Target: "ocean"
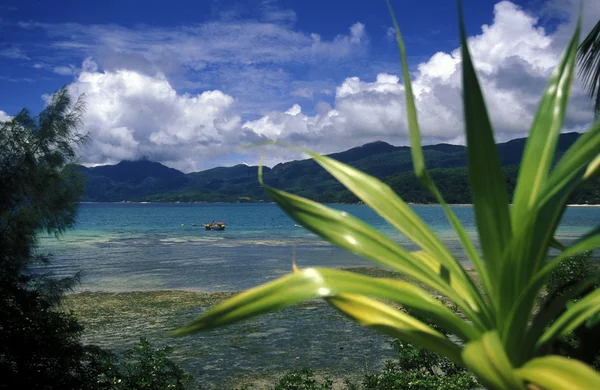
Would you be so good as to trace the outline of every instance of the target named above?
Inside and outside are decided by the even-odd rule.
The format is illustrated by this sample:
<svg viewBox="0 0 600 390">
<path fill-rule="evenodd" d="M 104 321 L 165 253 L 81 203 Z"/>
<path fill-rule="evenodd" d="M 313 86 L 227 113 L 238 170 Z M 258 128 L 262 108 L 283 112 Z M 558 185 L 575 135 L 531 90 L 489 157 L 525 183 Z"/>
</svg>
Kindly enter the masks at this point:
<svg viewBox="0 0 600 390">
<path fill-rule="evenodd" d="M 41 237 L 40 250 L 53 253 L 51 270 L 58 276 L 71 275 L 78 271 L 82 271 L 82 282 L 78 290 L 115 292 L 175 289 L 206 292 L 239 291 L 271 280 L 291 271 L 293 250 L 300 267 L 313 266 L 336 267 L 369 266 L 373 264 L 326 242 L 306 229 L 300 227 L 274 204 L 189 204 L 131 203 L 86 203 L 81 205 L 76 227 L 58 239 L 54 237 Z M 558 239 L 568 244 L 597 225 L 600 220 L 600 207 L 568 207 L 559 228 Z M 435 205 L 417 205 L 414 209 L 460 260 L 466 261 L 464 254 L 441 208 Z M 365 205 L 330 205 L 355 216 L 370 224 L 407 249 L 413 250 L 417 247 Z M 452 206 L 455 212 L 471 236 L 476 238 L 473 210 L 471 206 Z M 206 231 L 202 225 L 213 220 L 226 223 L 226 231 Z"/>
<path fill-rule="evenodd" d="M 182 290 L 208 293 L 244 290 L 291 272 L 293 249 L 299 266 L 352 267 L 370 267 L 374 264 L 327 243 L 304 228 L 299 227 L 274 204 L 170 204 L 95 203 L 81 205 L 76 227 L 61 237 L 41 237 L 40 250 L 54 254 L 49 270 L 61 277 L 82 271 L 81 285 L 66 299 L 85 326 L 83 341 L 119 352 L 131 347 L 142 337 L 146 337 L 156 346 L 170 345 L 174 348 L 172 357 L 199 381 L 204 388 L 217 389 L 236 388 L 245 383 L 268 389 L 275 379 L 291 369 L 309 367 L 324 375 L 360 381 L 365 373 L 381 370 L 387 360 L 395 356 L 388 337 L 359 326 L 338 313 L 321 300 L 315 300 L 225 327 L 182 338 L 168 337 L 169 333 L 190 321 L 214 303 L 214 294 L 190 294 Z M 600 222 L 600 207 L 568 207 L 557 236 L 564 243 L 573 242 Z M 415 210 L 432 228 L 461 261 L 467 261 L 440 206 L 414 206 Z M 330 205 L 362 219 L 408 249 L 417 248 L 365 205 Z M 454 210 L 472 237 L 476 237 L 472 206 L 453 206 Z M 206 231 L 202 224 L 214 220 L 226 223 L 226 231 Z"/>
</svg>

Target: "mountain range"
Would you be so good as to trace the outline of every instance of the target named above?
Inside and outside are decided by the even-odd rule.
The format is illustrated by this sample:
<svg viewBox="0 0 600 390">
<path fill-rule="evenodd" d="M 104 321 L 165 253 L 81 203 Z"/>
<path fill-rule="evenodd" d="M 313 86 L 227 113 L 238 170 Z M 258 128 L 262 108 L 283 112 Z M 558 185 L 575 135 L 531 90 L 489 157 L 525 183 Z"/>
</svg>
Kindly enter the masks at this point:
<svg viewBox="0 0 600 390">
<path fill-rule="evenodd" d="M 153 161 L 141 160 L 137 161 L 122 161 L 118 164 L 92 167 L 78 166 L 80 171 L 86 179 L 86 193 L 84 201 L 103 202 L 138 201 L 175 202 L 263 202 L 271 200 L 257 181 L 257 166 L 237 165 L 230 167 L 219 167 L 187 174 Z M 386 182 L 407 202 L 430 203 L 433 199 L 414 177 L 410 148 L 405 146 L 395 146 L 379 141 L 329 155 L 329 156 L 379 178 Z M 359 200 L 311 159 L 280 163 L 271 168 L 263 167 L 264 181 L 272 186 L 321 202 L 355 202 Z M 423 147 L 424 156 L 432 177 L 449 203 L 470 203 L 466 162 L 466 146 L 439 144 Z M 513 190 L 526 139 L 522 138 L 498 144 L 498 149 L 503 167 L 509 196 Z M 596 180 L 583 187 L 570 202 L 576 203 L 600 203 L 600 183 Z M 558 158 L 573 144 L 580 133 L 565 133 L 560 136 L 556 154 Z"/>
</svg>

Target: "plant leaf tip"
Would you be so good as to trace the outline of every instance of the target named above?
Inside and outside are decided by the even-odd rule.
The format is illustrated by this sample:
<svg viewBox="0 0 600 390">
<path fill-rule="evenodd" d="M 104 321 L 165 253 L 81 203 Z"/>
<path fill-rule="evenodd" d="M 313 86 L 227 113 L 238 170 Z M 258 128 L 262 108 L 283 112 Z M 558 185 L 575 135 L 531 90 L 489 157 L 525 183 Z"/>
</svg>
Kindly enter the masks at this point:
<svg viewBox="0 0 600 390">
<path fill-rule="evenodd" d="M 292 261 L 292 268 L 294 273 L 299 273 L 300 271 L 298 266 L 297 265 L 295 251 L 295 246 L 293 246 Z"/>
<path fill-rule="evenodd" d="M 264 155 L 262 154 L 260 154 L 259 162 L 258 167 L 258 180 L 260 184 L 260 185 L 264 185 L 263 174 L 263 169 Z"/>
</svg>

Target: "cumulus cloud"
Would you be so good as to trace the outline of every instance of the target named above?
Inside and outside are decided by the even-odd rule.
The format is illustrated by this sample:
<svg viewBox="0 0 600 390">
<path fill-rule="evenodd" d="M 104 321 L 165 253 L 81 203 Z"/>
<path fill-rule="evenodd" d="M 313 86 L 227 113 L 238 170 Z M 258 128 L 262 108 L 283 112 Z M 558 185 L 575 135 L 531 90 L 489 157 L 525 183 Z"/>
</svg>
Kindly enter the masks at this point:
<svg viewBox="0 0 600 390">
<path fill-rule="evenodd" d="M 580 0 L 550 0 L 546 2 L 541 14 L 545 17 L 552 20 L 555 19 L 561 21 L 556 30 L 552 35 L 553 39 L 552 43 L 556 50 L 562 50 L 567 44 L 573 32 L 579 15 Z M 581 15 L 581 21 L 582 37 L 586 36 L 597 22 L 600 17 L 600 2 L 593 0 L 583 0 L 583 11 Z"/>
<path fill-rule="evenodd" d="M 10 116 L 5 112 L 1 110 L 0 111 L 0 122 L 4 122 L 9 121 L 12 117 Z"/>
<path fill-rule="evenodd" d="M 262 2 L 262 14 L 256 19 L 218 19 L 191 25 L 160 27 L 142 26 L 128 27 L 106 24 L 86 25 L 75 23 L 54 24 L 34 22 L 19 23 L 20 28 L 46 35 L 48 45 L 32 47 L 36 63 L 47 63 L 45 69 L 63 75 L 76 74 L 76 69 L 64 65 L 80 62 L 83 57 L 93 57 L 100 67 L 108 71 L 127 69 L 151 75 L 160 73 L 165 75 L 174 88 L 187 91 L 218 89 L 236 98 L 244 114 L 255 114 L 270 109 L 282 109 L 289 103 L 293 103 L 291 92 L 297 88 L 291 84 L 300 72 L 316 72 L 316 68 L 335 68 L 336 64 L 358 58 L 366 53 L 369 41 L 365 26 L 359 22 L 350 25 L 347 30 L 331 37 L 322 37 L 318 34 L 294 29 L 295 15 L 293 11 L 279 8 L 274 2 Z M 261 94 L 261 99 L 256 99 L 257 94 Z"/>
<path fill-rule="evenodd" d="M 260 113 L 248 111 L 243 100 L 250 98 L 263 102 L 264 95 L 246 95 L 243 89 L 225 92 L 221 89 L 196 87 L 204 91 L 197 94 L 179 93 L 164 73 L 99 66 L 87 58 L 69 89 L 74 96 L 85 92 L 87 104 L 86 128 L 94 140 L 84 155 L 88 164 L 110 163 L 145 156 L 186 171 L 203 169 L 224 163 L 223 157 L 235 151 L 238 146 L 259 140 L 276 139 L 307 147 L 323 153 L 338 151 L 380 139 L 395 144 L 408 144 L 404 86 L 397 74 L 383 73 L 369 77 L 348 77 L 336 85 L 330 81 L 294 82 L 283 72 L 269 70 L 266 82 L 261 71 L 243 81 L 241 88 L 251 88 L 255 82 L 275 90 L 283 84 L 291 85 L 289 94 L 296 102 L 281 110 L 270 110 Z M 532 121 L 540 98 L 549 77 L 559 60 L 564 44 L 559 44 L 577 12 L 572 12 L 552 33 L 541 27 L 537 18 L 507 0 L 495 5 L 493 23 L 482 26 L 479 34 L 469 37 L 469 44 L 478 72 L 498 141 L 524 136 Z M 412 78 L 424 143 L 464 143 L 461 74 L 461 54 L 458 48 L 449 52 L 438 52 L 417 66 Z M 240 62 L 248 61 L 248 69 L 258 69 L 243 48 L 249 43 L 241 36 L 254 28 L 263 31 L 265 40 L 256 46 L 273 63 L 296 53 L 329 53 L 369 41 L 364 26 L 358 22 L 350 28 L 349 33 L 325 42 L 317 35 L 307 36 L 287 30 L 275 47 L 287 46 L 282 53 L 274 53 L 269 46 L 273 34 L 281 32 L 281 26 L 241 26 L 224 39 L 228 42 L 235 34 L 241 41 L 221 50 L 208 44 L 200 57 L 192 57 L 199 67 L 204 63 L 226 61 L 230 50 L 236 51 Z M 581 87 L 576 81 L 564 130 L 582 130 L 593 118 L 591 107 Z M 186 59 L 186 40 L 173 45 L 178 34 L 166 38 L 161 34 L 162 44 L 141 50 L 142 57 L 153 54 L 159 57 L 178 47 Z M 301 157 L 287 150 L 269 149 L 267 164 Z M 123 40 L 123 31 L 116 31 L 117 46 L 136 48 L 136 40 Z M 239 161 L 255 163 L 259 159 L 238 154 Z M 595 13 L 596 21 L 600 15 L 600 7 L 585 11 Z M 136 34 L 129 36 L 153 41 L 152 35 L 143 38 Z M 210 75 L 210 67 L 202 72 Z M 325 93 L 334 94 L 326 98 Z"/>
<path fill-rule="evenodd" d="M 301 106 L 297 104 L 284 112 L 273 112 L 256 120 L 244 122 L 243 127 L 270 139 L 277 139 L 299 144 L 324 151 L 332 151 L 378 139 L 388 139 L 393 136 L 398 141 L 398 125 L 403 119 L 403 102 L 400 98 L 404 89 L 396 75 L 380 74 L 374 82 L 364 82 L 355 77 L 346 79 L 336 90 L 335 101 L 335 108 L 324 102 L 318 103 L 316 115 L 308 115 L 303 112 Z"/>
<path fill-rule="evenodd" d="M 99 71 L 89 59 L 75 81 L 68 86 L 69 91 L 74 97 L 83 95 L 86 103 L 86 116 L 83 130 L 90 133 L 92 141 L 83 154 L 83 162 L 92 165 L 117 162 L 124 159 L 136 159 L 146 156 L 153 160 L 163 162 L 185 171 L 207 168 L 211 159 L 230 153 L 240 144 L 261 140 L 256 134 L 241 130 L 241 117 L 234 112 L 234 99 L 218 90 L 206 91 L 199 94 L 180 94 L 173 88 L 164 75 L 151 76 L 129 70 Z"/>
<path fill-rule="evenodd" d="M 312 100 L 320 98 L 320 97 L 332 95 L 332 90 L 335 90 L 337 84 L 331 80 L 324 80 L 320 80 L 304 81 L 294 81 L 290 83 L 291 89 L 290 96 L 305 99 Z"/>
<path fill-rule="evenodd" d="M 553 44 L 556 38 L 537 25 L 538 20 L 511 2 L 503 1 L 495 5 L 493 24 L 482 26 L 481 33 L 469 39 L 469 44 L 480 78 L 491 118 L 499 141 L 524 136 L 532 121 L 540 98 L 548 79 L 558 62 L 563 48 Z M 349 77 L 336 90 L 334 107 L 328 109 L 320 108 L 315 115 L 304 114 L 298 105 L 285 112 L 273 112 L 258 119 L 244 122 L 244 127 L 264 136 L 302 144 L 323 152 L 330 152 L 376 140 L 384 140 L 398 144 L 407 144 L 408 133 L 404 99 L 405 95 L 404 86 L 396 75 L 381 73 L 372 81 Z M 420 64 L 412 79 L 424 142 L 429 143 L 443 142 L 464 143 L 461 80 L 461 58 L 460 49 L 450 52 L 437 52 L 427 61 Z M 592 112 L 580 85 L 576 83 L 565 125 L 566 130 L 580 130 L 593 119 Z M 558 33 L 564 30 L 559 26 Z"/>
</svg>

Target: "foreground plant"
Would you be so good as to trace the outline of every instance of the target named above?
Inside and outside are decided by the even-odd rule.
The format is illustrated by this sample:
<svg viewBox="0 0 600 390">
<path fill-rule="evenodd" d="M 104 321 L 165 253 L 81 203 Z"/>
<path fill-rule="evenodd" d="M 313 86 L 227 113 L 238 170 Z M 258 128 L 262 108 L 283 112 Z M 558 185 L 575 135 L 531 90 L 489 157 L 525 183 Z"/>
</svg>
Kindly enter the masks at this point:
<svg viewBox="0 0 600 390">
<path fill-rule="evenodd" d="M 535 307 L 550 272 L 569 256 L 599 247 L 600 231 L 598 226 L 566 249 L 553 238 L 570 196 L 576 188 L 598 174 L 600 165 L 600 121 L 593 124 L 552 168 L 556 144 L 563 123 L 574 73 L 579 33 L 579 24 L 542 98 L 527 140 L 511 209 L 491 125 L 469 51 L 461 16 L 460 32 L 462 52 L 463 98 L 468 154 L 468 170 L 474 210 L 483 257 L 479 255 L 467 233 L 430 178 L 423 159 L 417 115 L 402 38 L 394 18 L 404 78 L 413 163 L 417 177 L 442 206 L 482 284 L 481 290 L 444 244 L 409 206 L 382 182 L 338 161 L 307 151 L 315 160 L 366 204 L 421 248 L 410 253 L 363 222 L 346 213 L 265 185 L 265 189 L 283 210 L 299 223 L 330 242 L 398 272 L 450 299 L 461 313 L 455 313 L 420 287 L 410 282 L 364 276 L 349 272 L 322 268 L 295 269 L 294 273 L 243 293 L 214 307 L 174 334 L 184 335 L 228 324 L 303 301 L 320 297 L 361 325 L 429 349 L 472 371 L 486 387 L 493 389 L 515 389 L 531 387 L 550 389 L 566 388 L 581 389 L 600 388 L 600 375 L 583 362 L 555 355 L 544 355 L 549 343 L 568 334 L 600 310 L 600 289 L 596 289 L 567 306 L 570 299 L 592 286 L 597 277 L 579 282 L 568 292 L 537 313 Z M 414 317 L 373 298 L 383 298 L 400 304 L 444 329 L 442 333 Z M 559 247 L 562 251 L 558 256 L 548 261 L 549 247 Z"/>
</svg>

